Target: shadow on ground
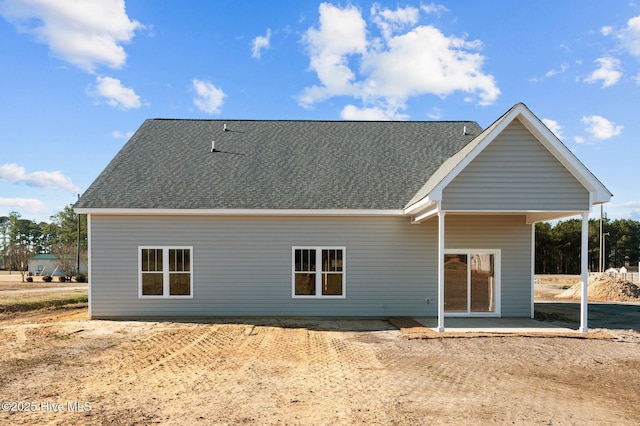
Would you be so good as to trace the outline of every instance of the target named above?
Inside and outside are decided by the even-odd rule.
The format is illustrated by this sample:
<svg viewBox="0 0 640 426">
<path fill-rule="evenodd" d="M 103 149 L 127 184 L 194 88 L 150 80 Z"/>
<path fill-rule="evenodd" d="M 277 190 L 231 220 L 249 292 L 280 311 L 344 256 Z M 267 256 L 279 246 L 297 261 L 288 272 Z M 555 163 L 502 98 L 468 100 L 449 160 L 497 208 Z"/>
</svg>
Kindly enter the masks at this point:
<svg viewBox="0 0 640 426">
<path fill-rule="evenodd" d="M 398 329 L 385 319 L 379 318 L 336 318 L 314 317 L 177 317 L 146 317 L 142 318 L 138 317 L 128 317 L 126 318 L 103 318 L 110 321 L 171 322 L 171 323 L 216 324 L 239 324 L 252 326 L 275 327 L 289 329 L 305 329 L 315 331 L 381 331 L 396 330 Z"/>
<path fill-rule="evenodd" d="M 632 330 L 640 333 L 640 304 L 610 303 L 590 303 L 588 313 L 588 324 L 589 328 L 605 328 L 615 330 Z M 571 302 L 535 302 L 535 318 L 541 320 L 558 322 L 567 324 L 569 326 L 577 327 L 580 320 L 580 304 Z"/>
</svg>

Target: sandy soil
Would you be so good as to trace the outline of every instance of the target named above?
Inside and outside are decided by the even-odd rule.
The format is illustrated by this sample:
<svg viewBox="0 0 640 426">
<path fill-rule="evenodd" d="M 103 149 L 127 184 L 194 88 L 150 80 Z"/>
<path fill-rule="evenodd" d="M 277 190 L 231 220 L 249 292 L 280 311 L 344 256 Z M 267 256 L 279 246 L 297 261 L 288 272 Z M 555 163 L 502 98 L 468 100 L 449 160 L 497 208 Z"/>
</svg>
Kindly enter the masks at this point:
<svg viewBox="0 0 640 426">
<path fill-rule="evenodd" d="M 387 321 L 324 321 L 269 319 L 185 322 L 137 321 L 87 321 L 86 307 L 0 314 L 0 350 L 4 355 L 0 361 L 0 424 L 277 424 L 281 425 L 332 424 L 458 424 L 462 423 L 571 424 L 637 424 L 640 412 L 636 396 L 640 394 L 640 335 L 625 338 L 594 340 L 559 338 L 499 337 L 409 340 Z M 553 298 L 567 282 L 538 284 L 535 292 L 544 298 Z M 42 283 L 28 288 L 44 288 Z"/>
<path fill-rule="evenodd" d="M 18 403 L 2 406 L 0 424 L 86 424 L 105 425 L 182 424 L 331 425 L 354 424 L 412 425 L 433 424 L 636 424 L 640 414 L 640 345 L 637 341 L 510 337 L 409 340 L 385 320 L 329 321 L 260 319 L 228 322 L 88 321 L 84 307 L 0 315 L 0 401 Z"/>
<path fill-rule="evenodd" d="M 640 288 L 636 284 L 624 279 L 612 277 L 605 274 L 590 277 L 588 281 L 588 286 L 587 295 L 589 301 L 607 301 L 630 302 L 640 302 Z M 581 299 L 582 291 L 581 284 L 577 283 L 568 289 L 557 295 L 558 298 L 577 299 Z"/>
</svg>

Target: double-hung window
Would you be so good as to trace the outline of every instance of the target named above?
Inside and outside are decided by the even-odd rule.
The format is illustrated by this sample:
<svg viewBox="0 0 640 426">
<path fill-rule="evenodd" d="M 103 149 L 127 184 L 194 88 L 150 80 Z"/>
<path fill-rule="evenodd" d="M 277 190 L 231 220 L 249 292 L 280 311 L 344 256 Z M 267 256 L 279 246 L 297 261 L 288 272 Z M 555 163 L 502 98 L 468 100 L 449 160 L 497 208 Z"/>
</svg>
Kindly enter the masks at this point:
<svg viewBox="0 0 640 426">
<path fill-rule="evenodd" d="M 345 276 L 346 256 L 344 247 L 293 247 L 293 275 L 292 294 L 294 298 L 345 298 Z"/>
<path fill-rule="evenodd" d="M 192 247 L 174 246 L 176 247 L 139 247 L 139 297 L 144 298 L 191 298 L 193 293 L 192 268 Z"/>
</svg>

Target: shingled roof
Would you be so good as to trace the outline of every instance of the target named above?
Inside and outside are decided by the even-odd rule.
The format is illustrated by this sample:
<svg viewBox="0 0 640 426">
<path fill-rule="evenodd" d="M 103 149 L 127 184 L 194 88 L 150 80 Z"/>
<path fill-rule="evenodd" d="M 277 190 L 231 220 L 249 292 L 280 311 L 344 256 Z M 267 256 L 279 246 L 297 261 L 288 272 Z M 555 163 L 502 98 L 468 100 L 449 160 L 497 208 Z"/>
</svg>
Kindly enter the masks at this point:
<svg viewBox="0 0 640 426">
<path fill-rule="evenodd" d="M 477 123 L 468 121 L 446 122 L 396 122 L 212 120 L 151 119 L 144 123 L 77 202 L 76 208 L 95 209 L 402 209 L 445 161 L 460 150 L 482 131 Z M 211 152 L 212 140 L 217 150 Z"/>
</svg>

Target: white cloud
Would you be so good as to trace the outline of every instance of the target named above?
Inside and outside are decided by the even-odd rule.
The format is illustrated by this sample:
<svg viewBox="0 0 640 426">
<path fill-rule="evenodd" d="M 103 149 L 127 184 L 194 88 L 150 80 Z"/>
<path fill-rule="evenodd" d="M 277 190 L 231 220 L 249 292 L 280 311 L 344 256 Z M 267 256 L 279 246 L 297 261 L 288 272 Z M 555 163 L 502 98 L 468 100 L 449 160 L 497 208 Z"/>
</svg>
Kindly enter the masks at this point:
<svg viewBox="0 0 640 426">
<path fill-rule="evenodd" d="M 9 163 L 0 166 L 0 178 L 15 183 L 24 183 L 30 186 L 51 189 L 60 189 L 74 193 L 78 193 L 80 190 L 77 186 L 73 184 L 71 179 L 65 176 L 59 171 L 38 171 L 26 174 L 25 168 L 13 163 Z"/>
<path fill-rule="evenodd" d="M 94 91 L 90 93 L 93 96 L 97 96 L 105 98 L 110 106 L 125 110 L 140 108 L 141 104 L 139 96 L 135 93 L 133 89 L 122 86 L 121 81 L 115 78 L 98 76 L 96 80 L 97 83 Z"/>
<path fill-rule="evenodd" d="M 629 19 L 626 26 L 619 32 L 618 37 L 621 42 L 623 46 L 631 55 L 635 56 L 640 57 L 640 16 L 636 16 L 636 17 Z"/>
<path fill-rule="evenodd" d="M 612 122 L 601 116 L 594 115 L 592 116 L 586 116 L 582 118 L 582 122 L 587 125 L 586 131 L 598 140 L 606 140 L 611 138 L 620 134 L 623 129 L 623 126 L 617 126 Z"/>
<path fill-rule="evenodd" d="M 319 27 L 308 29 L 303 38 L 310 58 L 310 69 L 316 72 L 320 85 L 306 87 L 298 99 L 301 105 L 307 107 L 335 96 L 349 96 L 363 101 L 362 111 L 395 111 L 405 108 L 409 97 L 430 94 L 445 97 L 458 91 L 468 94 L 468 98 L 482 105 L 493 104 L 500 93 L 493 77 L 481 71 L 485 58 L 477 52 L 483 43 L 452 36 L 447 37 L 434 26 L 417 26 L 419 10 L 414 8 L 382 9 L 376 4 L 372 9 L 372 20 L 380 29 L 383 38 L 367 38 L 367 25 L 359 9 L 353 6 L 339 7 L 324 3 L 320 7 Z"/>
<path fill-rule="evenodd" d="M 608 87 L 617 83 L 623 74 L 620 70 L 620 62 L 617 58 L 609 57 L 602 57 L 604 58 L 599 58 L 594 61 L 600 65 L 600 68 L 596 70 L 588 77 L 584 81 L 588 83 L 595 83 L 600 80 L 602 81 L 602 87 Z"/>
<path fill-rule="evenodd" d="M 322 3 L 319 8 L 320 14 L 320 29 L 311 28 L 304 34 L 303 41 L 307 44 L 307 48 L 310 58 L 310 68 L 316 72 L 322 86 L 307 87 L 300 99 L 302 105 L 307 106 L 333 96 L 348 95 L 355 95 L 357 91 L 353 84 L 355 75 L 348 65 L 348 55 L 365 53 L 367 47 L 366 34 L 366 24 L 357 8 L 351 6 L 341 9 L 326 3 Z"/>
<path fill-rule="evenodd" d="M 563 140 L 564 138 L 563 134 L 562 133 L 562 127 L 557 121 L 550 119 L 542 119 L 542 122 L 555 134 L 558 139 Z"/>
<path fill-rule="evenodd" d="M 389 39 L 393 34 L 417 23 L 419 18 L 419 9 L 409 6 L 402 8 L 398 7 L 395 11 L 386 8 L 382 10 L 379 4 L 374 3 L 371 9 L 372 20 L 379 28 L 385 39 Z"/>
<path fill-rule="evenodd" d="M 8 212 L 15 211 L 19 212 L 22 216 L 31 217 L 35 216 L 42 217 L 47 217 L 47 209 L 44 202 L 40 200 L 31 198 L 4 198 L 0 197 L 0 208 Z"/>
<path fill-rule="evenodd" d="M 545 77 L 552 77 L 556 75 L 561 74 L 565 72 L 569 69 L 569 65 L 565 63 L 564 63 L 562 64 L 561 64 L 559 69 L 553 69 L 545 73 Z"/>
<path fill-rule="evenodd" d="M 585 138 L 581 136 L 576 136 L 575 138 L 574 136 L 574 141 L 579 144 L 581 144 L 585 142 Z"/>
<path fill-rule="evenodd" d="M 260 59 L 262 50 L 269 48 L 270 44 L 271 30 L 267 28 L 267 32 L 265 36 L 258 36 L 253 40 L 252 45 L 252 57 L 256 59 Z"/>
<path fill-rule="evenodd" d="M 565 73 L 570 67 L 570 65 L 566 63 L 562 63 L 558 69 L 552 69 L 546 72 L 543 77 L 541 77 L 535 76 L 530 78 L 529 81 L 534 82 L 541 82 L 548 78 L 554 77 L 554 76 Z"/>
<path fill-rule="evenodd" d="M 112 137 L 116 139 L 122 139 L 127 140 L 131 138 L 132 135 L 133 137 L 134 132 L 132 131 L 122 132 L 117 130 L 112 132 Z"/>
<path fill-rule="evenodd" d="M 65 0 L 5 0 L 0 6 L 0 14 L 15 25 L 18 31 L 33 35 L 37 41 L 48 46 L 52 55 L 84 70 L 93 73 L 100 63 L 113 68 L 120 68 L 126 63 L 126 53 L 122 45 L 131 41 L 136 31 L 144 27 L 138 21 L 130 19 L 126 13 L 124 0 Z"/>
<path fill-rule="evenodd" d="M 421 94 L 433 94 L 443 97 L 459 90 L 472 95 L 479 92 L 480 105 L 492 104 L 501 92 L 495 84 L 494 77 L 481 73 L 484 57 L 472 51 L 481 47 L 479 42 L 468 42 L 463 39 L 445 36 L 437 28 L 430 26 L 420 26 L 407 33 L 390 39 L 385 51 L 371 53 L 364 58 L 362 68 L 369 75 L 363 85 L 365 96 L 380 96 L 403 103 L 408 97 Z"/>
<path fill-rule="evenodd" d="M 220 113 L 223 102 L 226 95 L 222 90 L 214 86 L 212 83 L 196 79 L 194 78 L 192 82 L 196 95 L 193 100 L 194 104 L 203 112 L 210 114 L 215 114 Z"/>
<path fill-rule="evenodd" d="M 427 113 L 427 117 L 432 120 L 441 120 L 442 118 L 442 113 L 443 113 L 442 109 L 435 107 L 433 107 L 430 112 Z"/>
<path fill-rule="evenodd" d="M 421 10 L 428 14 L 437 14 L 435 15 L 440 16 L 444 13 L 450 11 L 443 5 L 433 3 L 429 3 L 431 4 L 421 6 Z"/>
<path fill-rule="evenodd" d="M 631 201 L 622 204 L 621 207 L 630 209 L 629 210 L 629 217 L 632 219 L 636 220 L 640 219 L 640 201 Z"/>
<path fill-rule="evenodd" d="M 388 121 L 392 120 L 397 121 L 406 120 L 409 118 L 407 115 L 398 113 L 397 109 L 383 109 L 379 107 L 363 108 L 359 108 L 353 105 L 346 105 L 341 112 L 342 119 L 347 120 L 379 121 Z"/>
<path fill-rule="evenodd" d="M 611 34 L 613 32 L 613 28 L 610 26 L 603 26 L 600 31 L 600 32 L 603 36 L 607 36 Z"/>
</svg>

